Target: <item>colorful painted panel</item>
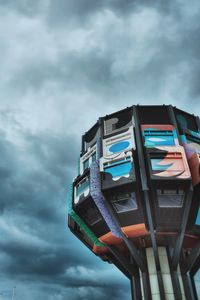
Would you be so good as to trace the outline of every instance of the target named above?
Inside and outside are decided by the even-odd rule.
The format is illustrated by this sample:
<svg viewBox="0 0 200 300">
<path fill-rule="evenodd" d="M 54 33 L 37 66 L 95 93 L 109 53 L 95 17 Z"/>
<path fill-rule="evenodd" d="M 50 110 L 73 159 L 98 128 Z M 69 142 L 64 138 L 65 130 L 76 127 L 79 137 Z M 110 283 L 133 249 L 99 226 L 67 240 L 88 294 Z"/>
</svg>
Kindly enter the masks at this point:
<svg viewBox="0 0 200 300">
<path fill-rule="evenodd" d="M 133 166 L 130 156 L 129 158 L 125 158 L 120 160 L 112 161 L 108 163 L 104 163 L 104 172 L 110 173 L 112 175 L 113 179 L 122 177 L 123 176 L 129 176 L 129 174 Z"/>
<path fill-rule="evenodd" d="M 167 146 L 174 146 L 178 145 L 178 140 L 176 131 L 173 126 L 169 125 L 142 125 L 142 132 L 144 139 L 144 143 L 145 147 Z"/>
<path fill-rule="evenodd" d="M 157 171 L 165 171 L 169 169 L 169 168 L 173 166 L 174 162 L 168 163 L 164 156 L 162 157 L 164 158 L 151 158 L 151 165 L 152 169 L 154 172 Z M 178 165 L 179 169 L 178 171 L 182 171 L 183 169 L 183 165 L 181 164 Z M 177 167 L 176 166 L 176 170 L 177 172 Z M 174 168 L 173 171 L 175 171 Z"/>
<path fill-rule="evenodd" d="M 151 132 L 147 134 L 145 133 L 144 132 L 145 144 L 146 147 L 163 146 L 174 146 L 175 144 L 174 138 L 173 135 L 164 135 L 161 131 L 159 134 L 155 134 Z"/>
<path fill-rule="evenodd" d="M 124 151 L 125 150 L 129 149 L 130 145 L 130 141 L 124 140 L 126 141 L 121 141 L 110 145 L 108 146 L 107 147 L 107 151 L 108 151 L 112 154 L 113 154 Z"/>
<path fill-rule="evenodd" d="M 123 133 L 119 134 L 103 140 L 103 156 L 107 158 L 110 157 L 115 157 L 121 153 L 133 149 L 135 149 L 135 142 L 133 134 L 133 127 L 131 127 L 128 129 Z"/>
<path fill-rule="evenodd" d="M 153 149 L 149 150 L 149 155 L 151 166 L 151 171 L 154 176 L 163 177 L 186 178 L 190 179 L 190 174 L 187 162 L 183 148 L 179 146 L 179 147 L 175 146 L 177 147 L 162 147 Z"/>
</svg>

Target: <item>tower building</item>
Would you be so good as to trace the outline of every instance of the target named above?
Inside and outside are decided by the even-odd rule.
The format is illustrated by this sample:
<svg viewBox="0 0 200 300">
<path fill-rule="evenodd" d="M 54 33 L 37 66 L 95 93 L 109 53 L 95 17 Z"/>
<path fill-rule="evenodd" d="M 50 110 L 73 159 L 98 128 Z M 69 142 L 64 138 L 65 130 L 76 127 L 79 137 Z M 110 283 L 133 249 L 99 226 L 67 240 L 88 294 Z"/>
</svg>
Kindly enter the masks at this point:
<svg viewBox="0 0 200 300">
<path fill-rule="evenodd" d="M 196 300 L 200 299 L 200 208 L 200 123 L 199 118 L 170 105 L 156 106 L 149 106 L 135 105 L 101 118 L 82 137 L 82 147 L 79 159 L 79 166 L 77 175 L 72 184 L 69 199 L 68 225 L 73 234 L 97 256 L 106 262 L 113 263 L 131 282 L 132 299 L 157 300 L 177 300 L 181 299 Z"/>
</svg>

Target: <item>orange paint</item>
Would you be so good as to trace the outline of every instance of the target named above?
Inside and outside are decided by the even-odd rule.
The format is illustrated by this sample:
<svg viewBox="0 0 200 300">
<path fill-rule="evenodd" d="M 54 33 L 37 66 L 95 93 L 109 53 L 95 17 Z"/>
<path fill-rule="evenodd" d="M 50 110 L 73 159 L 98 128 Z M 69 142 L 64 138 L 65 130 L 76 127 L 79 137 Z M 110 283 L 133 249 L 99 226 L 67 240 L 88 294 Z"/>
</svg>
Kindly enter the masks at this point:
<svg viewBox="0 0 200 300">
<path fill-rule="evenodd" d="M 127 237 L 132 238 L 146 235 L 148 234 L 148 230 L 146 228 L 144 223 L 139 224 L 127 226 L 122 228 L 122 230 Z"/>
<path fill-rule="evenodd" d="M 118 244 L 123 240 L 121 239 L 116 237 L 110 232 L 108 232 L 108 233 L 100 237 L 99 240 L 100 242 L 110 245 L 114 244 Z"/>
</svg>

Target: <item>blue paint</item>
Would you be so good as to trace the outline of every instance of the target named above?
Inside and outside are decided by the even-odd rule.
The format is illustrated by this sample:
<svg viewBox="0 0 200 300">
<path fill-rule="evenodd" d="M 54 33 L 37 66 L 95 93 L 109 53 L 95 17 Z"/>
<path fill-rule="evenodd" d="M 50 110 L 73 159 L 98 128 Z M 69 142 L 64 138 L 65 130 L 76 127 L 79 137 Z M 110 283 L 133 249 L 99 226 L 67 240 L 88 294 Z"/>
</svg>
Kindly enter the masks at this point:
<svg viewBox="0 0 200 300">
<path fill-rule="evenodd" d="M 196 221 L 196 225 L 200 225 L 200 208 L 199 208 L 197 217 Z"/>
<path fill-rule="evenodd" d="M 113 153 L 116 153 L 124 150 L 129 147 L 130 143 L 129 141 L 121 141 L 123 142 L 119 142 L 114 144 L 109 147 L 109 151 Z"/>
<path fill-rule="evenodd" d="M 151 136 L 145 136 L 145 146 L 174 146 L 175 144 L 174 137 L 172 136 L 157 135 L 153 136 L 153 135 Z"/>
<path fill-rule="evenodd" d="M 171 167 L 173 164 L 173 163 L 162 165 L 158 164 L 164 160 L 162 159 L 151 159 L 151 164 L 153 172 L 154 171 L 164 171 Z"/>
<path fill-rule="evenodd" d="M 103 170 L 108 173 L 109 173 L 114 177 L 120 177 L 126 175 L 130 173 L 132 167 L 132 163 L 131 162 L 127 162 L 125 163 L 109 167 L 107 167 Z"/>
</svg>

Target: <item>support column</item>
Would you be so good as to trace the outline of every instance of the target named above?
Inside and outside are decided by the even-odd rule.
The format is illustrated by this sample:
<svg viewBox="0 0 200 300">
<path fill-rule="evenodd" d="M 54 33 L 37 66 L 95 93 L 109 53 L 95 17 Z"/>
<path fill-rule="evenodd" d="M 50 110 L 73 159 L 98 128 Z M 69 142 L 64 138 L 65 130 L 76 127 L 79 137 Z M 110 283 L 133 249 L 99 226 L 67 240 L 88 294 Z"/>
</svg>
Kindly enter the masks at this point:
<svg viewBox="0 0 200 300">
<path fill-rule="evenodd" d="M 170 270 L 170 266 L 167 254 L 166 247 L 158 247 L 158 251 L 160 263 L 161 270 L 160 271 L 160 275 L 162 276 L 164 288 L 164 295 L 165 299 L 170 300 L 183 300 L 187 299 L 184 292 L 182 276 L 181 275 L 180 268 L 177 269 L 176 276 Z M 162 296 L 160 292 L 159 285 L 158 271 L 156 268 L 155 258 L 153 248 L 146 248 L 146 252 L 148 271 L 148 281 L 146 277 L 146 279 L 150 284 L 148 290 L 151 294 L 150 296 L 148 292 L 146 287 L 145 289 L 144 283 L 145 283 L 144 279 L 144 274 L 140 273 L 142 281 L 141 279 L 142 284 L 141 285 L 143 290 L 142 293 L 142 299 L 146 300 L 148 299 L 157 300 L 161 300 Z M 176 288 L 180 287 L 179 288 L 179 292 L 177 294 Z"/>
</svg>

